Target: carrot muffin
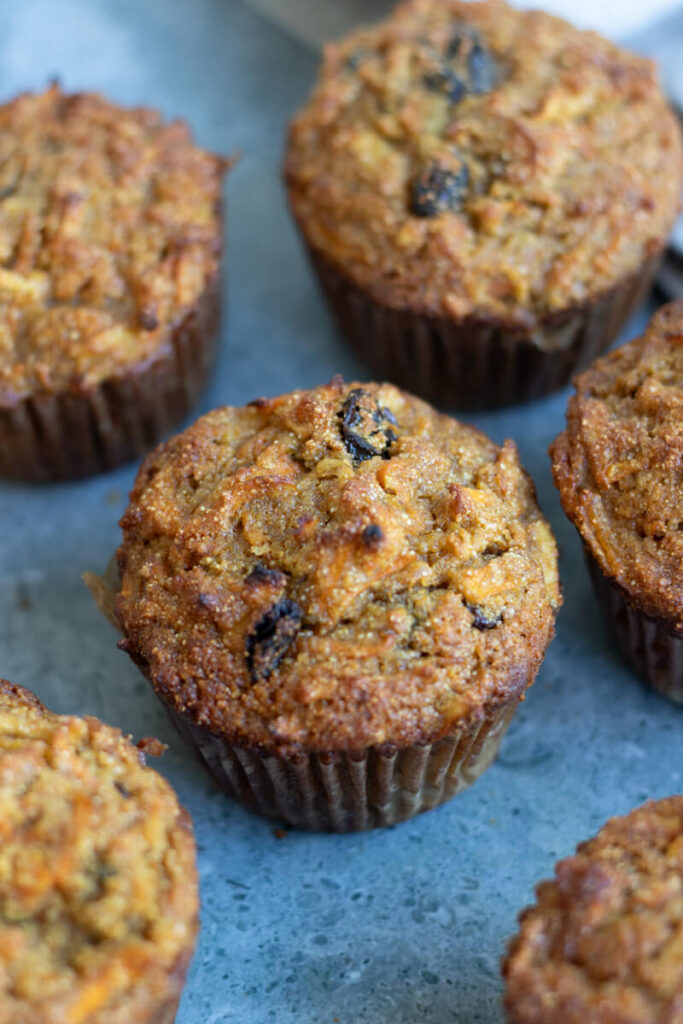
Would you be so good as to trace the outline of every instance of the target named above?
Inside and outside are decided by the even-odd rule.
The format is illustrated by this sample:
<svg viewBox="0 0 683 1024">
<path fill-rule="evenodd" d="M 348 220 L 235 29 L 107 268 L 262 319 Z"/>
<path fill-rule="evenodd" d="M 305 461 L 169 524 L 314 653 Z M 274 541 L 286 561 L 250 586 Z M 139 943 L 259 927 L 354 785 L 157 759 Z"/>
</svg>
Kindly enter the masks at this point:
<svg viewBox="0 0 683 1024">
<path fill-rule="evenodd" d="M 198 917 L 198 898 L 192 823 L 167 782 L 145 765 L 145 755 L 118 731 L 95 719 L 56 715 L 45 708 L 31 692 L 0 679 L 0 1021 L 13 1024 L 173 1024 L 184 978 L 193 951 Z"/>
<path fill-rule="evenodd" d="M 493 758 L 512 713 L 535 676 L 551 637 L 559 600 L 555 544 L 511 441 L 499 448 L 478 431 L 445 416 L 390 385 L 344 384 L 338 377 L 326 386 L 214 411 L 149 456 L 140 471 L 122 525 L 124 537 L 118 553 L 120 588 L 115 607 L 125 639 L 120 643 L 147 676 L 175 722 L 230 794 L 266 814 L 305 828 L 346 831 L 392 823 L 439 803 L 474 780 Z"/>
<path fill-rule="evenodd" d="M 159 114 L 147 109 L 124 110 L 93 94 L 64 95 L 56 84 L 41 94 L 25 94 L 0 107 L 0 475 L 35 480 L 84 476 L 143 454 L 188 412 L 200 393 L 213 360 L 219 304 L 219 264 L 221 244 L 220 191 L 225 162 L 194 145 L 184 122 L 164 123 Z"/>
<path fill-rule="evenodd" d="M 648 803 L 624 817 L 611 819 L 593 839 L 579 846 L 575 855 L 556 864 L 556 879 L 539 884 L 536 904 L 522 912 L 519 935 L 512 941 L 502 969 L 506 980 L 505 1006 L 510 1024 L 682 1024 L 683 1010 L 683 795 Z"/>
<path fill-rule="evenodd" d="M 576 394 L 569 399 L 566 429 L 551 446 L 553 473 L 566 514 L 576 526 L 583 541 L 598 599 L 614 626 L 621 647 L 654 688 L 683 704 L 683 492 L 680 481 L 680 468 L 683 457 L 683 301 L 660 308 L 644 334 L 600 360 L 576 380 Z"/>
<path fill-rule="evenodd" d="M 653 63 L 542 12 L 516 10 L 497 0 L 475 3 L 454 0 L 409 0 L 378 26 L 358 31 L 327 50 L 314 95 L 291 124 L 285 169 L 291 207 L 341 331 L 375 371 L 441 404 L 464 407 L 495 406 L 528 399 L 555 389 L 609 345 L 647 289 L 679 207 L 682 155 L 679 128 L 658 84 Z"/>
</svg>

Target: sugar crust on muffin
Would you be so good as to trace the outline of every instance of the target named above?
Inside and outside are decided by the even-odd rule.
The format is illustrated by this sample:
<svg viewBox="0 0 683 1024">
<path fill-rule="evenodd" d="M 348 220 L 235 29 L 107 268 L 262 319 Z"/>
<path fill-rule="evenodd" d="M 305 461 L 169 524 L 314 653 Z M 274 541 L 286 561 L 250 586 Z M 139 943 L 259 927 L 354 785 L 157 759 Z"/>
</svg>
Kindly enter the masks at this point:
<svg viewBox="0 0 683 1024">
<path fill-rule="evenodd" d="M 403 745 L 433 739 L 483 718 L 488 707 L 516 700 L 533 679 L 552 634 L 559 597 L 555 544 L 511 441 L 499 448 L 478 432 L 389 385 L 344 384 L 336 378 L 330 385 L 210 413 L 150 456 L 142 467 L 122 522 L 124 539 L 118 553 L 121 587 L 115 607 L 126 639 L 121 643 L 175 710 L 235 743 L 280 751 L 358 749 L 389 741 Z"/>
</svg>

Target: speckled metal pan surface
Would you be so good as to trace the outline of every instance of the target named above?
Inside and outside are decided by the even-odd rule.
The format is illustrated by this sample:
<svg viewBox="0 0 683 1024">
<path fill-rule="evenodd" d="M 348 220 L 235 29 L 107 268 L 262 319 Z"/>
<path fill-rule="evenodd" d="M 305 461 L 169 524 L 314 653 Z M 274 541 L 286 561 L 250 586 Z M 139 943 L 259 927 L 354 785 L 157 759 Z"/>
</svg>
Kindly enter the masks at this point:
<svg viewBox="0 0 683 1024">
<path fill-rule="evenodd" d="M 608 619 L 619 644 L 620 649 L 650 686 L 676 703 L 683 705 L 683 637 L 676 635 L 671 625 L 666 620 L 648 615 L 638 608 L 628 597 L 625 590 L 620 585 L 604 576 L 592 555 L 586 550 L 585 555 L 596 596 Z"/>
<path fill-rule="evenodd" d="M 220 307 L 220 284 L 215 280 L 207 288 L 194 309 L 172 332 L 168 342 L 155 359 L 120 376 L 107 379 L 96 387 L 66 392 L 34 394 L 13 405 L 0 405 L 0 476 L 16 480 L 37 481 L 74 479 L 92 475 L 142 457 L 168 432 L 186 416 L 199 399 L 214 362 Z"/>
<path fill-rule="evenodd" d="M 309 250 L 310 260 L 342 335 L 378 377 L 387 379 L 443 407 L 466 410 L 498 408 L 535 399 L 558 390 L 611 345 L 634 310 L 644 301 L 661 261 L 661 250 L 652 255 L 639 271 L 589 302 L 550 315 L 532 333 L 500 321 L 469 317 L 457 322 L 444 317 L 430 317 L 384 306 L 345 276 L 315 250 Z"/>
</svg>

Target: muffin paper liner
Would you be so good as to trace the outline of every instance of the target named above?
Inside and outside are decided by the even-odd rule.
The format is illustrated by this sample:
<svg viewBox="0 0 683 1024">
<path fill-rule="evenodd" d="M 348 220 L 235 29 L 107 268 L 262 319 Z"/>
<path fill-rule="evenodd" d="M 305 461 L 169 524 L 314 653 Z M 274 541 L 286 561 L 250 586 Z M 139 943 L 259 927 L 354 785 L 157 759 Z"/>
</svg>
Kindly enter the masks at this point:
<svg viewBox="0 0 683 1024">
<path fill-rule="evenodd" d="M 355 752 L 304 753 L 287 756 L 235 746 L 172 709 L 159 697 L 180 734 L 193 746 L 206 767 L 230 796 L 258 813 L 296 827 L 314 831 L 351 832 L 392 825 L 438 805 L 473 783 L 492 764 L 518 703 L 517 697 L 493 710 L 479 723 L 457 730 L 437 741 L 400 748 L 386 744 Z"/>
<path fill-rule="evenodd" d="M 0 476 L 19 480 L 38 481 L 79 478 L 100 472 L 141 457 L 187 414 L 199 398 L 214 361 L 220 308 L 220 285 L 216 279 L 207 288 L 192 311 L 172 331 L 165 347 L 148 362 L 87 389 L 30 395 L 13 406 L 0 406 Z"/>
<path fill-rule="evenodd" d="M 480 720 L 456 728 L 449 734 L 433 742 L 416 743 L 402 749 L 388 743 L 357 751 L 296 753 L 288 756 L 268 751 L 241 747 L 197 724 L 171 706 L 150 681 L 145 662 L 128 652 L 155 692 L 180 736 L 193 747 L 200 760 L 229 796 L 258 813 L 286 824 L 313 831 L 351 832 L 392 825 L 441 804 L 476 781 L 494 760 L 520 699 L 519 693 L 487 711 Z M 115 602 L 120 583 L 115 558 L 101 576 L 88 572 L 83 577 L 103 615 L 121 632 L 115 613 Z"/>
<path fill-rule="evenodd" d="M 565 386 L 573 375 L 587 366 L 612 343 L 631 314 L 646 297 L 663 256 L 660 250 L 649 258 L 638 271 L 589 301 L 549 315 L 533 331 L 498 319 L 469 316 L 459 320 L 416 313 L 383 305 L 328 262 L 319 252 L 309 247 L 310 260 L 343 336 L 374 373 L 438 405 L 463 409 L 494 408 L 535 399 Z"/>
<path fill-rule="evenodd" d="M 635 605 L 623 587 L 603 574 L 592 554 L 586 549 L 586 560 L 596 596 L 616 635 L 621 650 L 651 687 L 674 702 L 683 705 L 683 637 L 676 635 L 672 625 L 664 619 L 647 614 Z"/>
</svg>

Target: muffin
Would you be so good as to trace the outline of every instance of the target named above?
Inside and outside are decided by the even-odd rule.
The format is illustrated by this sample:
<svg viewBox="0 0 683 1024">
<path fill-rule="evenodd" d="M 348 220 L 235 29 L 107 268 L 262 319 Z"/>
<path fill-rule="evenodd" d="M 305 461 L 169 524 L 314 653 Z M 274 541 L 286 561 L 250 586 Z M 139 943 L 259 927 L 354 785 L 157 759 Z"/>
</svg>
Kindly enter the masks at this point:
<svg viewBox="0 0 683 1024">
<path fill-rule="evenodd" d="M 476 4 L 457 0 L 409 0 L 380 25 L 358 31 L 327 51 L 313 96 L 291 124 L 285 166 L 290 205 L 329 303 L 344 336 L 376 372 L 446 407 L 493 407 L 530 399 L 560 387 L 609 345 L 648 289 L 679 207 L 682 155 L 679 127 L 658 85 L 654 64 L 540 11 L 518 11 L 496 0 Z"/>
<path fill-rule="evenodd" d="M 539 884 L 536 904 L 521 913 L 519 933 L 511 944 L 502 968 L 506 982 L 505 1006 L 510 1024 L 680 1024 L 683 1016 L 683 795 L 644 804 L 624 817 L 611 819 L 593 839 L 580 845 L 575 855 L 556 864 L 556 879 Z"/>
<path fill-rule="evenodd" d="M 553 476 L 565 511 L 582 538 L 596 594 L 613 627 L 622 650 L 651 685 L 673 700 L 683 704 L 683 495 L 680 484 L 680 467 L 683 454 L 683 301 L 661 307 L 642 336 L 602 358 L 576 380 L 576 394 L 569 399 L 566 429 L 551 446 Z"/>
<path fill-rule="evenodd" d="M 0 107 L 0 475 L 17 479 L 40 480 L 78 477 L 104 470 L 143 454 L 184 417 L 199 396 L 213 361 L 219 311 L 221 230 L 220 193 L 225 162 L 195 146 L 183 122 L 164 123 L 159 114 L 147 109 L 124 110 L 93 94 L 64 95 L 56 84 L 41 94 L 25 94 Z"/>
<path fill-rule="evenodd" d="M 326 386 L 212 412 L 153 453 L 142 466 L 123 519 L 116 612 L 124 637 L 121 645 L 143 671 L 179 729 L 229 794 L 264 814 L 302 828 L 347 831 L 391 824 L 440 803 L 474 780 L 491 763 L 512 713 L 536 674 L 551 636 L 559 600 L 555 543 L 510 440 L 499 448 L 476 430 L 452 420 L 390 385 L 343 383 L 339 377 Z"/>
<path fill-rule="evenodd" d="M 57 715 L 46 709 L 32 693 L 0 679 L 0 1020 L 13 1024 L 173 1024 L 197 929 L 198 897 L 192 824 L 168 783 L 145 765 L 145 755 L 118 731 L 94 719 Z"/>
</svg>

